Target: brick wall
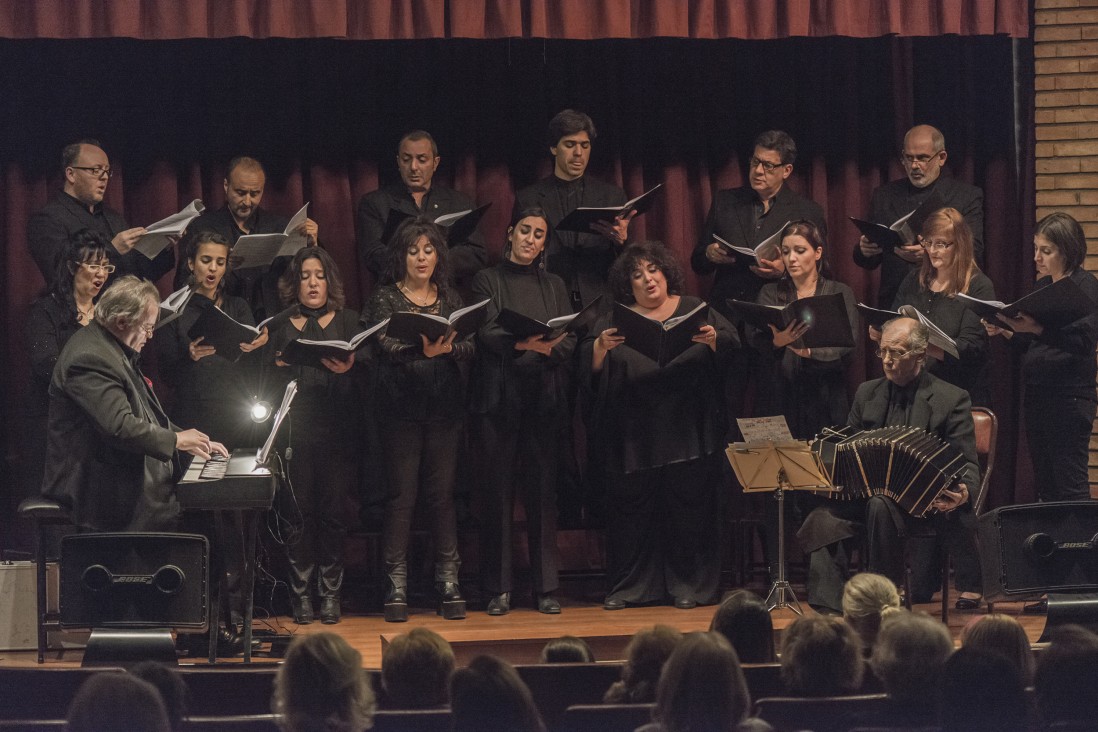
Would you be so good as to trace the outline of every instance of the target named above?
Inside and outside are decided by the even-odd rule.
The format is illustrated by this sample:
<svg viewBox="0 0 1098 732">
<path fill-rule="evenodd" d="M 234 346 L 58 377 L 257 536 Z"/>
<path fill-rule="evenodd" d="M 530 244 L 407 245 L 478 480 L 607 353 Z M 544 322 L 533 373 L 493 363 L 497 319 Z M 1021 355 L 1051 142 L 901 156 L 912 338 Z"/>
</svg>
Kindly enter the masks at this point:
<svg viewBox="0 0 1098 732">
<path fill-rule="evenodd" d="M 1040 218 L 1054 211 L 1065 211 L 1081 222 L 1090 244 L 1086 265 L 1089 270 L 1098 272 L 1098 0 L 1035 0 L 1035 60 L 1036 218 Z M 1090 477 L 1093 495 L 1098 495 L 1098 434 L 1091 439 Z"/>
</svg>

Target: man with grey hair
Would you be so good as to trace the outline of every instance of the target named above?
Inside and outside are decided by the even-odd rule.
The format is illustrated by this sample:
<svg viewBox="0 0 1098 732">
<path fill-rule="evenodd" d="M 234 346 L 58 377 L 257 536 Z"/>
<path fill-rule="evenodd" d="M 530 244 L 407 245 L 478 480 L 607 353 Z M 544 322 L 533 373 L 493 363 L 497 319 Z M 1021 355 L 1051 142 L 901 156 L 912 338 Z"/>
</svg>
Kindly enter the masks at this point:
<svg viewBox="0 0 1098 732">
<path fill-rule="evenodd" d="M 867 500 L 826 501 L 810 513 L 797 535 L 804 549 L 811 552 L 808 585 L 808 602 L 816 607 L 840 613 L 850 540 L 865 533 L 868 546 L 868 570 L 885 576 L 902 586 L 904 570 L 903 537 L 922 522 L 929 522 L 945 541 L 955 561 L 957 585 L 962 594 L 958 607 L 979 603 L 982 585 L 975 538 L 976 523 L 967 486 L 979 485 L 979 471 L 969 393 L 934 376 L 924 369 L 929 332 L 926 327 L 912 318 L 895 318 L 884 325 L 877 355 L 881 358 L 885 377 L 862 383 L 857 392 L 848 417 L 848 426 L 862 430 L 903 425 L 924 429 L 959 448 L 967 459 L 962 479 L 933 502 L 938 513 L 924 519 L 912 518 L 890 498 L 875 495 Z M 919 557 L 914 563 L 913 601 L 928 602 L 934 590 L 933 567 Z"/>
<path fill-rule="evenodd" d="M 154 332 L 158 314 L 158 292 L 151 283 L 129 275 L 118 280 L 98 301 L 94 321 L 72 336 L 60 354 L 51 380 L 46 465 L 42 493 L 69 507 L 76 525 L 96 531 L 171 531 L 178 527 L 179 507 L 174 495 L 174 485 L 185 469 L 180 453 L 209 458 L 212 453 L 228 455 L 224 447 L 196 429 L 181 430 L 170 422 L 139 366 L 140 352 Z"/>
<path fill-rule="evenodd" d="M 979 266 L 984 267 L 983 246 L 983 193 L 981 189 L 955 179 L 943 172 L 948 155 L 943 133 L 930 125 L 916 125 L 905 134 L 900 159 L 907 177 L 881 185 L 872 194 L 868 216 L 869 221 L 889 226 L 902 217 L 912 212 L 933 196 L 938 196 L 941 207 L 951 207 L 960 211 L 972 231 L 975 260 Z M 878 302 L 879 307 L 891 309 L 900 283 L 921 261 L 923 250 L 918 241 L 905 241 L 902 246 L 886 252 L 863 236 L 852 250 L 855 263 L 866 270 L 881 269 Z"/>
</svg>

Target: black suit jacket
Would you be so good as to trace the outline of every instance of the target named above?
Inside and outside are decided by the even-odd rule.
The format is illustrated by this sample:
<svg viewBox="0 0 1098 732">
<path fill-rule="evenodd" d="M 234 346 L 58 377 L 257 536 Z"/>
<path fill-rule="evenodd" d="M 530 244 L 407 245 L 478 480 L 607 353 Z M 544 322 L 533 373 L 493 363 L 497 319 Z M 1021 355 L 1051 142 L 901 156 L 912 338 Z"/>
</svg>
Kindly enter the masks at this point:
<svg viewBox="0 0 1098 732">
<path fill-rule="evenodd" d="M 100 204 L 95 207 L 94 213 L 78 200 L 62 191 L 56 194 L 46 205 L 32 216 L 28 223 L 28 249 L 47 285 L 47 289 L 52 289 L 58 260 L 65 245 L 72 235 L 85 228 L 98 232 L 111 241 L 118 233 L 129 228 L 121 214 Z M 111 262 L 118 268 L 111 279 L 130 274 L 155 282 L 175 265 L 174 248 L 168 247 L 152 261 L 134 249 L 123 255 L 111 246 L 106 249 Z"/>
<path fill-rule="evenodd" d="M 61 353 L 51 381 L 46 463 L 42 493 L 71 507 L 75 524 L 98 531 L 143 530 L 173 530 L 178 517 L 178 505 L 174 497 L 174 484 L 183 467 L 176 455 L 176 432 L 136 364 L 136 354 L 122 345 L 108 330 L 93 322 L 72 336 Z"/>
<path fill-rule="evenodd" d="M 983 218 L 983 194 L 982 189 L 952 178 L 944 172 L 935 182 L 922 189 L 914 187 L 906 177 L 881 186 L 872 193 L 868 219 L 873 222 L 890 226 L 897 220 L 913 211 L 936 191 L 947 207 L 955 208 L 962 214 L 973 233 L 974 258 L 978 265 L 984 269 Z M 907 262 L 889 251 L 873 257 L 865 257 L 855 242 L 853 249 L 853 257 L 856 264 L 868 270 L 881 268 L 878 302 L 879 307 L 889 309 L 904 278 L 912 271 L 918 268 L 917 264 Z"/>
<path fill-rule="evenodd" d="M 356 238 L 361 259 L 374 276 L 384 279 L 388 265 L 387 242 L 383 240 L 390 210 L 396 210 L 411 216 L 425 216 L 433 218 L 476 208 L 473 200 L 457 191 L 440 185 L 433 185 L 423 198 L 423 209 L 418 208 L 413 197 L 401 182 L 382 187 L 361 197 L 356 210 Z M 459 289 L 463 289 L 467 280 L 487 264 L 487 252 L 482 234 L 475 230 L 466 241 L 450 243 L 450 269 Z"/>
<path fill-rule="evenodd" d="M 756 262 L 744 256 L 737 256 L 734 264 L 718 265 L 708 260 L 705 253 L 715 234 L 736 246 L 754 247 L 779 231 L 786 222 L 804 219 L 816 224 L 826 238 L 826 222 L 822 208 L 814 202 L 797 194 L 787 185 L 782 185 L 765 217 L 757 218 L 756 209 L 760 202 L 755 191 L 748 186 L 718 191 L 715 195 L 701 236 L 691 258 L 691 265 L 697 274 L 717 273 L 709 296 L 709 303 L 738 323 L 739 317 L 729 311 L 725 303 L 728 298 L 751 302 L 755 301 L 762 286 L 767 280 L 756 275 L 748 269 Z"/>
<path fill-rule="evenodd" d="M 607 291 L 608 272 L 619 250 L 611 241 L 599 234 L 556 231 L 556 225 L 575 207 L 565 209 L 557 189 L 561 184 L 555 176 L 550 176 L 517 192 L 512 218 L 522 210 L 535 207 L 542 209 L 547 216 L 552 232 L 545 251 L 547 270 L 563 279 L 569 291 L 573 307 L 585 305 Z M 599 207 L 623 205 L 628 199 L 622 188 L 585 176 L 582 179 L 582 193 L 574 206 Z"/>
<path fill-rule="evenodd" d="M 979 469 L 970 399 L 966 391 L 923 371 L 918 376 L 919 381 L 911 405 L 908 424 L 934 433 L 963 451 L 967 463 L 963 479 L 973 495 L 979 485 Z M 848 417 L 848 425 L 860 429 L 875 429 L 885 425 L 889 407 L 890 383 L 885 377 L 863 383 L 858 389 Z"/>
</svg>

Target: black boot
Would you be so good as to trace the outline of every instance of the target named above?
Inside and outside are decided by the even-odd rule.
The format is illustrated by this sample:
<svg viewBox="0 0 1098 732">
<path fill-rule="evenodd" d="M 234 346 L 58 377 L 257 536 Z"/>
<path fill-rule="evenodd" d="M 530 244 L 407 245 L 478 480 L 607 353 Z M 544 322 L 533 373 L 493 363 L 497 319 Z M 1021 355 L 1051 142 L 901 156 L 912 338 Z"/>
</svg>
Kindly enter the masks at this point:
<svg viewBox="0 0 1098 732">
<path fill-rule="evenodd" d="M 456 581 L 439 581 L 434 585 L 440 598 L 440 606 L 438 612 L 446 620 L 458 619 L 464 619 L 466 615 L 466 604 L 461 595 L 460 588 Z"/>
<path fill-rule="evenodd" d="M 388 576 L 388 587 L 384 602 L 384 614 L 386 622 L 406 622 L 408 617 L 408 610 L 406 581 L 406 570 L 395 573 L 391 567 Z"/>
<path fill-rule="evenodd" d="M 330 625 L 339 623 L 341 616 L 341 601 L 338 595 L 322 597 L 319 614 L 320 619 L 323 624 Z"/>
<path fill-rule="evenodd" d="M 311 624 L 314 619 L 314 613 L 311 601 L 308 595 L 297 595 L 292 600 L 292 609 L 294 624 L 303 625 Z"/>
</svg>

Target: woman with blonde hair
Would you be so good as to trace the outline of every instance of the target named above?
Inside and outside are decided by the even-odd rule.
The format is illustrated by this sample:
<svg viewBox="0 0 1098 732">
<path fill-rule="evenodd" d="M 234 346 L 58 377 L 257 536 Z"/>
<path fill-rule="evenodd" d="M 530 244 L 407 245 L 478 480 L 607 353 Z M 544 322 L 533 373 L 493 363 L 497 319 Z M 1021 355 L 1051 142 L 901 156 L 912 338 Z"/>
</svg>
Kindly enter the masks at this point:
<svg viewBox="0 0 1098 732">
<path fill-rule="evenodd" d="M 845 583 L 842 600 L 843 619 L 858 635 L 862 642 L 862 651 L 864 656 L 870 656 L 883 620 L 887 615 L 900 610 L 900 595 L 894 583 L 882 575 L 865 572 L 853 576 Z"/>
<path fill-rule="evenodd" d="M 965 627 L 961 635 L 961 646 L 967 648 L 971 647 L 1005 656 L 1019 672 L 1025 687 L 1033 684 L 1035 669 L 1035 660 L 1029 638 L 1017 620 L 1011 616 L 1000 614 L 991 614 L 979 618 Z"/>
</svg>

